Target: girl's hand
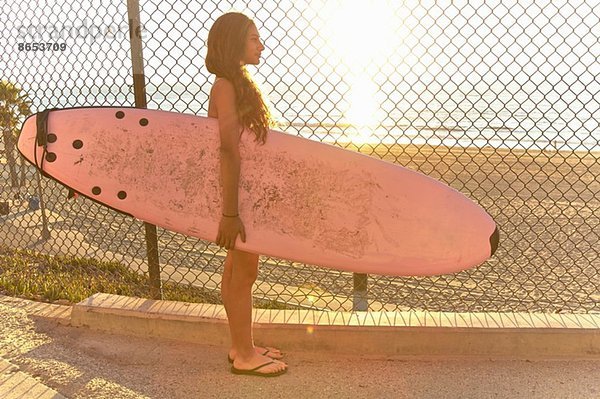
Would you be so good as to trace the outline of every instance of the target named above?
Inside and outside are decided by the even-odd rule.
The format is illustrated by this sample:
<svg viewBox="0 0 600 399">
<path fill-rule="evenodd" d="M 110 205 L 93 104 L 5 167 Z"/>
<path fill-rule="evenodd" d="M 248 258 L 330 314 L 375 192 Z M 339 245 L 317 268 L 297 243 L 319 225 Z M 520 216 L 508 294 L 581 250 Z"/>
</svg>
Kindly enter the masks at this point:
<svg viewBox="0 0 600 399">
<path fill-rule="evenodd" d="M 216 242 L 220 247 L 224 247 L 229 250 L 230 249 L 235 249 L 235 244 L 238 233 L 241 236 L 242 242 L 246 242 L 246 235 L 244 225 L 239 217 L 228 217 L 222 216 L 219 226 L 218 234 Z"/>
</svg>

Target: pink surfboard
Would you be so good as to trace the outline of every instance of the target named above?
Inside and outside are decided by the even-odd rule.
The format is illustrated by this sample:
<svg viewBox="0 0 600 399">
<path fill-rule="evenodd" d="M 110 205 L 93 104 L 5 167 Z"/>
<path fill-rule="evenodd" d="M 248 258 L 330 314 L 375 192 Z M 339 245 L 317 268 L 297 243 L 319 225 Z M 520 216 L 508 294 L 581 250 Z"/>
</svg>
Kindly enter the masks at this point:
<svg viewBox="0 0 600 399">
<path fill-rule="evenodd" d="M 431 275 L 455 272 L 481 264 L 493 254 L 498 244 L 498 231 L 492 218 L 479 206 L 457 191 L 427 176 L 397 165 L 337 147 L 272 130 L 264 147 L 255 143 L 253 133 L 243 132 L 240 145 L 242 160 L 239 188 L 239 212 L 246 228 L 247 240 L 244 244 L 238 236 L 236 248 L 252 252 L 345 271 L 389 275 Z M 217 119 L 171 112 L 121 107 L 92 107 L 55 110 L 47 113 L 47 123 L 35 123 L 41 114 L 32 115 L 24 122 L 18 143 L 19 151 L 47 175 L 87 197 L 140 219 L 167 229 L 215 242 L 222 209 L 219 160 L 219 135 Z"/>
</svg>

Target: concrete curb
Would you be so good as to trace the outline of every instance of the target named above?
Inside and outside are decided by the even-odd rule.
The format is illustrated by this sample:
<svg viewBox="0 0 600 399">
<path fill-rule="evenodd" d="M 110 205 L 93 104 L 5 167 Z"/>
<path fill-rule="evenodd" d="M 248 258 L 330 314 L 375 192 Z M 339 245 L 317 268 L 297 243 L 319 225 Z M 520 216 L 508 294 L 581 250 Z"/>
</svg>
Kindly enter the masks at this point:
<svg viewBox="0 0 600 399">
<path fill-rule="evenodd" d="M 333 351 L 337 353 L 364 353 L 375 356 L 398 357 L 458 356 L 527 359 L 550 358 L 600 359 L 600 315 L 592 314 L 464 313 L 418 312 L 327 312 L 307 310 L 271 310 L 257 309 L 254 313 L 256 341 L 291 350 Z M 87 327 L 108 332 L 224 345 L 229 343 L 229 335 L 224 308 L 219 305 L 197 304 L 134 298 L 105 294 L 97 294 L 73 306 L 71 316 L 71 325 L 79 327 Z"/>
</svg>

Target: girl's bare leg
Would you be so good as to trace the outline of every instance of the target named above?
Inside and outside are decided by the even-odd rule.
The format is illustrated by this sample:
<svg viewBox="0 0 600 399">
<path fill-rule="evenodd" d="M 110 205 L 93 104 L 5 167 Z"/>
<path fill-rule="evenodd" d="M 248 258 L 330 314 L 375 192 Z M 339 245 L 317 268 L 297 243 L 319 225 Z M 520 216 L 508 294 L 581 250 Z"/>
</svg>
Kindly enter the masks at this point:
<svg viewBox="0 0 600 399">
<path fill-rule="evenodd" d="M 232 346 L 230 353 L 234 353 L 234 367 L 241 369 L 251 369 L 271 361 L 271 357 L 263 356 L 256 352 L 253 341 L 252 328 L 252 288 L 257 276 L 259 255 L 237 250 L 229 250 L 225 262 L 225 267 L 221 285 L 223 302 L 228 316 Z M 286 368 L 285 363 L 278 361 L 261 369 L 260 372 L 267 373 L 275 372 Z"/>
<path fill-rule="evenodd" d="M 226 311 L 229 316 L 228 306 L 229 308 L 229 291 L 228 289 L 230 285 L 233 260 L 233 256 L 232 256 L 230 251 L 226 257 L 224 265 L 224 272 L 222 278 L 222 298 Z M 283 356 L 280 350 L 275 348 L 269 347 L 261 347 L 255 346 L 256 352 L 260 354 L 264 354 L 274 359 L 281 359 Z M 229 358 L 234 359 L 236 355 L 235 349 L 231 348 L 229 352 Z"/>
</svg>

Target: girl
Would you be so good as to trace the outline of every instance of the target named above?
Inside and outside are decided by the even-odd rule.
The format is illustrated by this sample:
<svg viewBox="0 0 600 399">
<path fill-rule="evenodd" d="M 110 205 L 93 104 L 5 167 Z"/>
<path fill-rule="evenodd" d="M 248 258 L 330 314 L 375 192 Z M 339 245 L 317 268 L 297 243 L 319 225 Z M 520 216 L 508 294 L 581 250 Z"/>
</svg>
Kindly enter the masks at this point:
<svg viewBox="0 0 600 399">
<path fill-rule="evenodd" d="M 242 13 L 227 13 L 218 18 L 209 31 L 206 64 L 208 71 L 216 76 L 209 98 L 208 116 L 218 118 L 220 138 L 220 170 L 223 187 L 223 205 L 217 240 L 218 245 L 227 249 L 221 288 L 222 298 L 228 318 L 232 344 L 228 357 L 232 365 L 231 371 L 236 374 L 244 374 L 264 376 L 276 376 L 287 372 L 287 365 L 281 361 L 282 355 L 278 349 L 254 346 L 252 331 L 252 288 L 257 276 L 259 255 L 234 249 L 238 233 L 242 241 L 247 241 L 244 226 L 238 212 L 238 188 L 240 169 L 239 142 L 243 129 L 247 128 L 246 134 L 254 134 L 257 142 L 265 143 L 268 129 L 272 123 L 271 116 L 259 90 L 246 69 L 247 64 L 258 65 L 263 47 L 255 23 Z"/>
</svg>

